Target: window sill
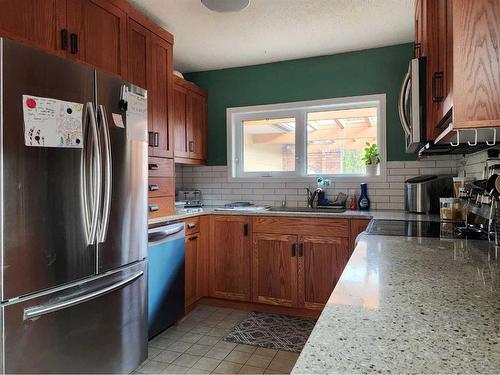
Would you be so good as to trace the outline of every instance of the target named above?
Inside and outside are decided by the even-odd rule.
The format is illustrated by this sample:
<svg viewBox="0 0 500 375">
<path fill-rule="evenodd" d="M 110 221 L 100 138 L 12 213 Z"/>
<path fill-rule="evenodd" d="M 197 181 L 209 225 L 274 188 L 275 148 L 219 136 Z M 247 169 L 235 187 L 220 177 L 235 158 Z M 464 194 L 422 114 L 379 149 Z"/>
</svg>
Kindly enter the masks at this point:
<svg viewBox="0 0 500 375">
<path fill-rule="evenodd" d="M 266 182 L 270 183 L 277 182 L 275 183 L 284 182 L 293 182 L 316 183 L 318 177 L 323 177 L 331 180 L 332 183 L 339 182 L 344 182 L 348 183 L 351 182 L 355 183 L 368 182 L 386 182 L 386 174 L 384 173 L 375 176 L 359 175 L 353 175 L 349 176 L 345 175 L 323 175 L 301 176 L 274 176 L 266 177 L 258 176 L 238 177 L 228 176 L 228 182 Z"/>
</svg>

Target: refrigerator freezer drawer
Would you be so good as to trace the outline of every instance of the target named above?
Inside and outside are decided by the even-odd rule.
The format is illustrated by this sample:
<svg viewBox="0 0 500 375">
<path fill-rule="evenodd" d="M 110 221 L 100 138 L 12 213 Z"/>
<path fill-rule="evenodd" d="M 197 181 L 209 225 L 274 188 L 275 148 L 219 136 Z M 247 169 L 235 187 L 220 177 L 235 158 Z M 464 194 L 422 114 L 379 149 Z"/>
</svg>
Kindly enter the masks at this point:
<svg viewBox="0 0 500 375">
<path fill-rule="evenodd" d="M 2 307 L 5 330 L 4 344 L 5 348 L 4 371 L 10 373 L 131 373 L 147 356 L 147 263 L 143 261 L 121 269 L 102 277 L 92 279 L 66 289 L 29 299 Z"/>
</svg>

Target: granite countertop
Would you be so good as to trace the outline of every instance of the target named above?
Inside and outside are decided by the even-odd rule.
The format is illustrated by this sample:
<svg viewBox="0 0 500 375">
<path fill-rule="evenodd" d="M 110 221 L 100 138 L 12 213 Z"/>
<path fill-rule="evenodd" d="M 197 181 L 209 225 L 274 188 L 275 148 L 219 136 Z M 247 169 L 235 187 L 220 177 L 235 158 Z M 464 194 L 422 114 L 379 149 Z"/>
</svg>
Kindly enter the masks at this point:
<svg viewBox="0 0 500 375">
<path fill-rule="evenodd" d="M 296 374 L 345 373 L 500 373 L 500 264 L 495 247 L 486 241 L 430 238 L 414 238 L 366 235 L 362 234 L 358 239 L 358 244 L 300 356 L 292 372 Z"/>
<path fill-rule="evenodd" d="M 164 224 L 192 217 L 214 214 L 221 215 L 226 215 L 271 216 L 302 217 L 314 217 L 333 218 L 337 217 L 342 218 L 388 219 L 397 220 L 426 220 L 439 221 L 439 215 L 423 215 L 413 214 L 402 211 L 386 211 L 382 210 L 362 211 L 357 211 L 347 210 L 343 212 L 301 212 L 273 211 L 264 210 L 254 211 L 242 211 L 238 210 L 230 211 L 217 211 L 215 206 L 204 206 L 203 212 L 187 213 L 181 213 L 169 216 L 147 220 L 149 225 L 153 225 Z"/>
</svg>

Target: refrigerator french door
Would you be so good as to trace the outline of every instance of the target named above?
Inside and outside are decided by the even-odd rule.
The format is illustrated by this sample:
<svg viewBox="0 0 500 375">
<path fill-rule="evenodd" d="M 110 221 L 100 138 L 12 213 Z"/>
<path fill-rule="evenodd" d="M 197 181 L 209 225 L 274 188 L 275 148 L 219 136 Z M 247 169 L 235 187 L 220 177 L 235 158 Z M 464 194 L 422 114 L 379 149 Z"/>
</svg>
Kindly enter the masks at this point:
<svg viewBox="0 0 500 375">
<path fill-rule="evenodd" d="M 145 98 L 145 91 L 117 78 L 103 74 L 85 66 L 0 38 L 0 109 L 1 141 L 0 175 L 1 241 L 1 319 L 2 371 L 7 372 L 68 372 L 131 372 L 146 358 L 147 336 L 146 282 L 147 276 L 147 179 L 147 114 L 127 115 L 127 97 Z M 82 104 L 82 148 L 36 147 L 25 145 L 23 95 L 61 100 Z"/>
</svg>

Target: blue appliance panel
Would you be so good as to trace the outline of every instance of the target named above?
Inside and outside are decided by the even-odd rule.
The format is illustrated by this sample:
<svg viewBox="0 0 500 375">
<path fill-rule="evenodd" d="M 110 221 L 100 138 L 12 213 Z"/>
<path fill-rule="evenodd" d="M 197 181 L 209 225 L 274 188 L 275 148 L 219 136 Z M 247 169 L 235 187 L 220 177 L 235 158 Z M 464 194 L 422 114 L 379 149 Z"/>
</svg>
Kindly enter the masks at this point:
<svg viewBox="0 0 500 375">
<path fill-rule="evenodd" d="M 185 257 L 185 234 L 184 223 L 178 223 L 160 227 L 149 230 L 149 241 L 148 258 L 149 262 L 148 283 L 148 337 L 152 338 L 160 333 L 183 317 L 184 313 L 184 281 L 185 273 L 184 269 Z"/>
</svg>

